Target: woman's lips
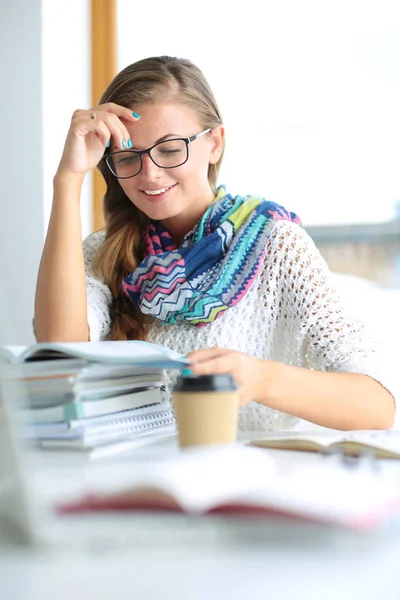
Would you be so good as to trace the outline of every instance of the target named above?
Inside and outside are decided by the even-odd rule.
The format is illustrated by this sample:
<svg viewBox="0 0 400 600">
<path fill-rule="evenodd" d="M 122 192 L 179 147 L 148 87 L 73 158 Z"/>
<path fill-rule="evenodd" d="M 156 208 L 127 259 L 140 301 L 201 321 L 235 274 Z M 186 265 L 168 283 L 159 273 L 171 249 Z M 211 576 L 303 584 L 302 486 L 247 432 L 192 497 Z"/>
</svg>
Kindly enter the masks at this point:
<svg viewBox="0 0 400 600">
<path fill-rule="evenodd" d="M 141 193 L 145 196 L 148 201 L 153 202 L 159 202 L 167 198 L 167 197 L 171 191 L 177 184 L 172 184 L 174 185 L 161 187 L 153 190 L 141 190 Z"/>
</svg>

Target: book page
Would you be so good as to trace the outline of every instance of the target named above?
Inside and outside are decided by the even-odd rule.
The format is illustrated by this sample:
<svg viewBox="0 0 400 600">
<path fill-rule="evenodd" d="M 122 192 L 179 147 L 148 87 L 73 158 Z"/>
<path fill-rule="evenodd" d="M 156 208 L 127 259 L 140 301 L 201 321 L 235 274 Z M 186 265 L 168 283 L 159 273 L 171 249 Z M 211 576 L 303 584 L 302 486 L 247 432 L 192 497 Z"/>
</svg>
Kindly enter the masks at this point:
<svg viewBox="0 0 400 600">
<path fill-rule="evenodd" d="M 230 503 L 233 499 L 251 491 L 259 490 L 270 477 L 275 476 L 276 466 L 269 456 L 254 449 L 240 446 L 226 447 L 218 447 L 186 449 L 175 463 L 165 464 L 165 470 L 160 475 L 160 480 L 156 487 L 162 487 L 163 491 L 170 494 L 186 512 L 205 513 L 221 504 Z"/>
<path fill-rule="evenodd" d="M 272 434 L 256 440 L 252 440 L 251 445 L 269 448 L 278 448 L 292 450 L 304 450 L 317 451 L 337 446 L 350 451 L 360 453 L 364 450 L 380 448 L 400 455 L 400 431 L 381 431 L 359 430 L 361 431 L 338 432 L 326 431 L 311 433 L 310 434 L 299 432 L 276 432 Z"/>
<path fill-rule="evenodd" d="M 400 430 L 376 431 L 366 431 L 347 432 L 344 435 L 342 446 L 350 451 L 360 449 L 360 451 L 376 450 L 382 450 L 382 452 L 376 452 L 376 457 L 387 458 L 400 458 Z M 389 453 L 386 456 L 385 452 Z"/>
<path fill-rule="evenodd" d="M 122 500 L 125 505 L 134 508 L 143 503 L 146 497 L 152 505 L 159 498 L 164 505 L 167 497 L 186 512 L 194 514 L 205 513 L 219 505 L 227 503 L 248 493 L 260 490 L 276 473 L 276 465 L 265 453 L 253 448 L 247 448 L 240 445 L 233 446 L 218 446 L 203 448 L 188 448 L 180 452 L 175 456 L 156 461 L 147 461 L 135 464 L 135 469 L 129 477 L 125 475 L 123 484 L 119 478 L 114 483 L 109 477 L 106 482 L 101 475 L 99 482 L 93 481 L 90 492 L 99 498 L 99 502 L 110 506 L 119 505 Z M 83 507 L 85 498 L 77 502 Z"/>
<path fill-rule="evenodd" d="M 245 506 L 258 507 L 260 511 L 291 515 L 306 519 L 334 524 L 362 531 L 372 530 L 399 510 L 400 490 L 397 481 L 377 475 L 372 469 L 348 467 L 339 462 L 329 462 L 322 456 L 319 461 L 311 463 L 305 460 L 303 464 L 297 463 L 296 468 L 269 481 L 262 490 L 250 493 L 241 500 Z"/>
<path fill-rule="evenodd" d="M 343 432 L 316 432 L 310 433 L 281 431 L 268 433 L 264 436 L 251 441 L 251 445 L 259 446 L 268 448 L 284 448 L 296 450 L 312 450 L 316 451 L 325 449 L 332 444 L 340 442 L 345 439 Z"/>
<path fill-rule="evenodd" d="M 185 357 L 176 352 L 158 345 L 134 340 L 136 341 L 113 341 L 91 342 L 45 343 L 40 343 L 26 349 L 22 356 L 24 360 L 55 358 L 60 355 L 72 356 L 86 359 L 92 361 L 111 363 L 119 363 L 139 365 L 153 365 L 162 368 L 179 368 L 188 362 Z"/>
</svg>

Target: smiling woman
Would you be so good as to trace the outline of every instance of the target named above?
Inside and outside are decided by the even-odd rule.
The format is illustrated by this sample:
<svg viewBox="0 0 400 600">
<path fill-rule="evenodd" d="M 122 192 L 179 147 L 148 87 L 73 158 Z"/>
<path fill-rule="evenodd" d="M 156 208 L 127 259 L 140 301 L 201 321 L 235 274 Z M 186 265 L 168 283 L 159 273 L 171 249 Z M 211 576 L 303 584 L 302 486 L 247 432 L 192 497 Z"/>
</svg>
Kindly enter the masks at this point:
<svg viewBox="0 0 400 600">
<path fill-rule="evenodd" d="M 53 209 L 38 277 L 35 318 L 37 336 L 41 340 L 145 339 L 190 355 L 193 374 L 231 373 L 240 385 L 241 426 L 252 429 L 289 428 L 299 418 L 339 429 L 390 428 L 394 423 L 396 386 L 363 324 L 349 317 L 339 298 L 329 270 L 295 214 L 277 204 L 255 196 L 233 196 L 216 181 L 224 150 L 224 127 L 217 104 L 203 73 L 189 60 L 163 56 L 140 60 L 121 71 L 106 89 L 97 107 L 75 111 L 54 183 Z M 86 238 L 82 249 L 79 213 L 79 199 L 84 175 L 98 165 L 107 187 L 104 199 L 105 229 Z M 169 392 L 174 376 L 169 374 Z"/>
</svg>

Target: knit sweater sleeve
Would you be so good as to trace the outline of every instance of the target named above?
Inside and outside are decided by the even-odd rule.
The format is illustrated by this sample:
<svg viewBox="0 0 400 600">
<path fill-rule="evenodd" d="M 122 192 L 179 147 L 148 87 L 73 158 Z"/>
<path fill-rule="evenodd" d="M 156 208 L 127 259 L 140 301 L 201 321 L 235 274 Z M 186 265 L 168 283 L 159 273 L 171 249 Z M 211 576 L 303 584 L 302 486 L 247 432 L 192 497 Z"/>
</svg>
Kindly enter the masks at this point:
<svg viewBox="0 0 400 600">
<path fill-rule="evenodd" d="M 360 373 L 368 375 L 382 384 L 393 395 L 395 403 L 400 396 L 400 391 L 393 363 L 385 354 L 382 343 L 373 337 L 368 329 L 368 324 L 361 321 L 351 314 L 337 291 L 332 274 L 314 243 L 304 229 L 289 223 L 280 228 L 278 237 L 275 241 L 279 247 L 282 289 L 282 317 L 288 323 L 292 323 L 292 333 L 297 339 L 296 347 L 302 349 L 305 364 L 308 368 L 322 371 Z M 400 425 L 400 416 L 397 412 L 396 426 Z"/>
<path fill-rule="evenodd" d="M 104 232 L 96 232 L 87 237 L 83 243 L 86 278 L 87 306 L 87 315 L 91 342 L 106 339 L 109 333 L 111 324 L 110 309 L 112 298 L 111 292 L 109 288 L 102 279 L 93 273 L 92 264 L 94 258 L 104 241 Z"/>
</svg>

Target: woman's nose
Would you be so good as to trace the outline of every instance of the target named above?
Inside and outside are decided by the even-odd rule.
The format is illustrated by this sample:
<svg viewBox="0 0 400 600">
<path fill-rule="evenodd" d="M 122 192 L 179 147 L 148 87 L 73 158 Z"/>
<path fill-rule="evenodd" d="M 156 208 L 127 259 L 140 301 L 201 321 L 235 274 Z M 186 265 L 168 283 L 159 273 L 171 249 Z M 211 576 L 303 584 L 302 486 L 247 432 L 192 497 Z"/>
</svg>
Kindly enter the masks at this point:
<svg viewBox="0 0 400 600">
<path fill-rule="evenodd" d="M 141 174 L 147 177 L 151 176 L 155 177 L 155 176 L 159 175 L 162 170 L 160 166 L 159 168 L 153 161 L 149 155 L 150 154 L 145 154 L 143 155 L 142 156 L 142 165 Z"/>
</svg>

